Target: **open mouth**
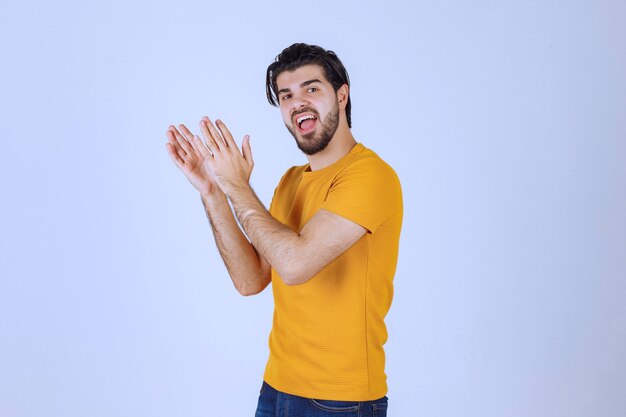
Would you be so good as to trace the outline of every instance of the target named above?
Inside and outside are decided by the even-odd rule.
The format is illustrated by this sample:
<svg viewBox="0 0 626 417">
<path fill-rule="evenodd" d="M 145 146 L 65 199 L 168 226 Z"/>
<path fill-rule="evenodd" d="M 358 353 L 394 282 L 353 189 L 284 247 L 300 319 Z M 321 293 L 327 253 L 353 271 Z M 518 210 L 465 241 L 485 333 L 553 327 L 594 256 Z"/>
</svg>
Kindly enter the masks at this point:
<svg viewBox="0 0 626 417">
<path fill-rule="evenodd" d="M 317 117 L 312 114 L 300 114 L 296 119 L 296 124 L 300 133 L 305 134 L 310 132 L 314 130 L 317 122 Z"/>
</svg>

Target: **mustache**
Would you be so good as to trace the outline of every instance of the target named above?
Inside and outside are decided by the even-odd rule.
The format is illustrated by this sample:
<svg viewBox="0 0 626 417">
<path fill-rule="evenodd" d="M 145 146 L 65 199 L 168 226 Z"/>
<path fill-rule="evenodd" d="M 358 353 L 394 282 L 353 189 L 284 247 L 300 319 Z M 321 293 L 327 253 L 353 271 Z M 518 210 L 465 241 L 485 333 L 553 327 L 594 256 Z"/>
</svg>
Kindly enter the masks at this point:
<svg viewBox="0 0 626 417">
<path fill-rule="evenodd" d="M 305 113 L 313 113 L 319 120 L 319 116 L 318 112 L 311 108 L 305 108 L 293 112 L 291 116 L 292 120 L 297 116 L 300 114 Z"/>
</svg>

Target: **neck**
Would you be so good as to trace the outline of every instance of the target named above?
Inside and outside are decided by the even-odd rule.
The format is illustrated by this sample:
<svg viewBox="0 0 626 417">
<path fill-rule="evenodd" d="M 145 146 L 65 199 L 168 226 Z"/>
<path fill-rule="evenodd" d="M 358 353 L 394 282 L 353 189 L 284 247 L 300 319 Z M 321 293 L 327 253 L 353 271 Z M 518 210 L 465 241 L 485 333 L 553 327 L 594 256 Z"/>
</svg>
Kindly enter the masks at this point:
<svg viewBox="0 0 626 417">
<path fill-rule="evenodd" d="M 349 153 L 350 151 L 357 143 L 351 132 L 347 127 L 343 128 L 339 127 L 325 149 L 313 155 L 307 155 L 310 168 L 313 171 L 321 169 L 331 165 Z"/>
</svg>

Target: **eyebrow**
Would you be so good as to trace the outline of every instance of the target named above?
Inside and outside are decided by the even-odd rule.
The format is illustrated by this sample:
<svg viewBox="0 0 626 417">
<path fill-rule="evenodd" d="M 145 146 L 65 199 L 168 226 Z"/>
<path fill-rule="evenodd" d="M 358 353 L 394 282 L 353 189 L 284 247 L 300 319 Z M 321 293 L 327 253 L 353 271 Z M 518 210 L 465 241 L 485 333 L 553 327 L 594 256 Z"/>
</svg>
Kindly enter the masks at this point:
<svg viewBox="0 0 626 417">
<path fill-rule="evenodd" d="M 300 84 L 300 88 L 302 88 L 308 85 L 316 82 L 320 83 L 322 82 L 318 79 L 311 79 L 313 80 L 308 80 L 303 82 Z M 278 91 L 278 95 L 282 94 L 281 93 L 289 92 L 292 91 L 288 88 L 285 88 Z"/>
</svg>

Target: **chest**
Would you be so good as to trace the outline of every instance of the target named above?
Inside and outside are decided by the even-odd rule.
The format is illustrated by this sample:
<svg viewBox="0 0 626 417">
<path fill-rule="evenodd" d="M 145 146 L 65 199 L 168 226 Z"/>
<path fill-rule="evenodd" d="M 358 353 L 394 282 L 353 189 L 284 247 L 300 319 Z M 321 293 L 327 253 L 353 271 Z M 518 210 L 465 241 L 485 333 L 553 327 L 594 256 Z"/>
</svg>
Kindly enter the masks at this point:
<svg viewBox="0 0 626 417">
<path fill-rule="evenodd" d="M 282 190 L 277 193 L 271 214 L 278 220 L 293 230 L 299 232 L 302 228 L 322 207 L 328 196 L 332 183 L 332 178 L 322 178 L 313 180 L 305 178 L 301 178 L 301 180 Z"/>
</svg>

